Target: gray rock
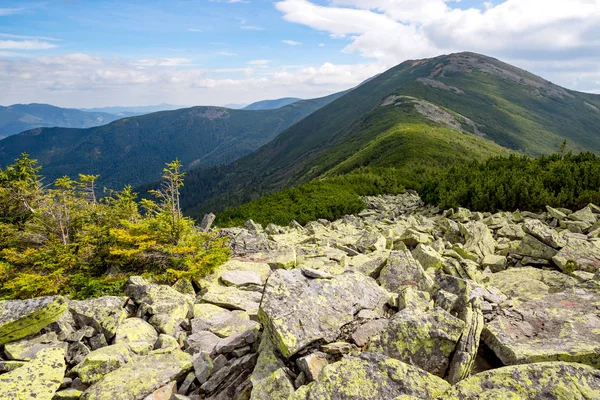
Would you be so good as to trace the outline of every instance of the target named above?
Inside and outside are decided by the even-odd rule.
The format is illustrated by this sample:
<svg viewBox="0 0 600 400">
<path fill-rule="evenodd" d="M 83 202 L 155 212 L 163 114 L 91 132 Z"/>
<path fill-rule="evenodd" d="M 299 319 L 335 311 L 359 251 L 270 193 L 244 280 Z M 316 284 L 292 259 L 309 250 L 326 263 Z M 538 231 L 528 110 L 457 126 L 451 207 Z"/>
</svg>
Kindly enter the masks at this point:
<svg viewBox="0 0 600 400">
<path fill-rule="evenodd" d="M 551 247 L 543 243 L 531 235 L 526 234 L 519 245 L 519 248 L 515 249 L 515 253 L 525 256 L 529 256 L 534 258 L 538 258 L 547 260 L 551 260 L 558 252 L 558 251 Z"/>
<path fill-rule="evenodd" d="M 78 328 L 91 327 L 98 333 L 103 333 L 108 341 L 114 337 L 117 327 L 127 316 L 123 307 L 127 301 L 126 297 L 106 296 L 104 297 L 80 301 L 69 301 L 69 310 L 77 324 Z"/>
<path fill-rule="evenodd" d="M 302 269 L 301 267 L 302 274 L 308 278 L 315 279 L 329 279 L 333 278 L 333 275 L 323 271 L 312 268 L 307 267 L 303 267 Z"/>
<path fill-rule="evenodd" d="M 41 350 L 51 348 L 60 348 L 64 353 L 68 347 L 67 343 L 58 341 L 56 333 L 51 332 L 46 334 L 31 338 L 23 339 L 18 341 L 7 343 L 4 347 L 4 352 L 10 360 L 15 360 L 28 361 L 36 357 L 36 356 Z"/>
<path fill-rule="evenodd" d="M 542 222 L 538 220 L 534 219 L 526 219 L 523 224 L 523 230 L 527 233 L 533 236 L 540 241 L 545 244 L 556 249 L 562 248 L 567 243 L 563 238 L 559 236 L 557 231 L 546 225 Z"/>
<path fill-rule="evenodd" d="M 225 285 L 230 286 L 240 287 L 252 285 L 262 286 L 263 284 L 261 277 L 259 273 L 255 271 L 248 271 L 232 270 L 224 272 L 221 276 L 221 280 Z"/>
<path fill-rule="evenodd" d="M 351 336 L 352 340 L 356 345 L 360 347 L 364 346 L 368 344 L 372 337 L 376 336 L 387 329 L 390 320 L 384 319 L 378 319 L 369 321 L 361 325 L 353 332 Z"/>
<path fill-rule="evenodd" d="M 135 352 L 139 354 L 147 353 L 149 351 L 153 349 L 155 344 L 158 339 L 158 334 L 152 326 L 142 319 L 138 318 L 129 318 L 124 321 L 117 329 L 115 337 L 115 344 L 123 343 L 128 345 Z"/>
<path fill-rule="evenodd" d="M 213 370 L 213 365 L 212 361 L 210 357 L 207 353 L 202 352 L 194 355 L 193 360 L 194 373 L 198 382 L 202 385 L 207 382 L 210 377 Z"/>
<path fill-rule="evenodd" d="M 430 277 L 426 274 L 419 262 L 415 260 L 409 250 L 403 251 L 392 251 L 386 266 L 382 270 L 378 280 L 381 286 L 389 291 L 398 292 L 404 285 L 415 285 L 424 291 L 430 291 L 433 286 L 433 282 Z"/>
<path fill-rule="evenodd" d="M 561 249 L 552 259 L 557 266 L 563 271 L 569 273 L 576 270 L 580 270 L 593 273 L 597 272 L 600 266 L 600 245 L 595 241 L 590 241 L 575 239 L 569 239 L 566 246 Z"/>
<path fill-rule="evenodd" d="M 241 333 L 234 335 L 228 337 L 220 340 L 217 344 L 215 348 L 216 353 L 221 354 L 226 354 L 231 352 L 236 349 L 255 343 L 259 335 L 258 331 L 259 327 L 257 325 L 256 329 L 251 329 Z"/>
<path fill-rule="evenodd" d="M 326 354 L 320 352 L 316 352 L 309 355 L 299 358 L 296 363 L 297 363 L 298 367 L 304 374 L 308 381 L 312 381 L 317 380 L 320 373 L 324 367 L 328 365 L 328 362 Z"/>
<path fill-rule="evenodd" d="M 216 217 L 213 213 L 208 213 L 210 214 L 205 214 L 200 224 L 199 229 L 202 232 L 206 232 L 210 231 L 210 229 Z"/>
<path fill-rule="evenodd" d="M 208 331 L 201 331 L 188 336 L 186 340 L 187 352 L 193 354 L 201 352 L 205 352 L 211 355 L 215 353 L 215 348 L 220 339 L 218 336 Z"/>
</svg>

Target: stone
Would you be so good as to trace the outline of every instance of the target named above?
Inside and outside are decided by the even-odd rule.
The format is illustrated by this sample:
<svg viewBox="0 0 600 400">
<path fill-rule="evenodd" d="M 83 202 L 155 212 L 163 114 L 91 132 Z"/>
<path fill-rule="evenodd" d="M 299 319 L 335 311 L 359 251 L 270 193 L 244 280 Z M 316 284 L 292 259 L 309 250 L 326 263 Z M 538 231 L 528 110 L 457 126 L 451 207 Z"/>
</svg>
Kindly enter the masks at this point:
<svg viewBox="0 0 600 400">
<path fill-rule="evenodd" d="M 435 250 L 431 246 L 420 244 L 411 252 L 414 258 L 420 263 L 422 267 L 426 270 L 430 268 L 435 269 L 441 269 L 444 260 L 442 256 Z"/>
<path fill-rule="evenodd" d="M 483 259 L 487 255 L 494 254 L 496 243 L 488 227 L 483 222 L 469 222 L 466 224 L 459 224 L 460 230 L 465 239 L 464 250 L 474 253 L 478 256 L 479 260 Z"/>
<path fill-rule="evenodd" d="M 211 355 L 214 353 L 216 345 L 220 340 L 220 338 L 214 334 L 208 331 L 201 331 L 193 334 L 187 337 L 186 341 L 187 351 L 192 354 L 200 352 L 205 352 Z"/>
<path fill-rule="evenodd" d="M 333 278 L 333 275 L 328 273 L 324 271 L 319 270 L 307 267 L 302 267 L 304 268 L 301 268 L 302 273 L 305 277 L 313 279 L 329 279 Z"/>
<path fill-rule="evenodd" d="M 320 373 L 324 367 L 328 365 L 327 355 L 320 352 L 316 352 L 300 358 L 296 362 L 298 367 L 304 374 L 308 381 L 314 381 L 318 379 Z"/>
<path fill-rule="evenodd" d="M 341 341 L 325 344 L 320 346 L 320 350 L 327 354 L 335 355 L 339 355 L 348 354 L 358 349 L 353 344 Z"/>
<path fill-rule="evenodd" d="M 482 302 L 480 298 L 475 298 L 464 307 L 459 316 L 465 323 L 462 334 L 456 348 L 450 363 L 447 379 L 452 385 L 468 377 L 472 370 L 478 352 L 480 340 L 480 336 L 484 326 L 484 319 L 481 307 Z"/>
<path fill-rule="evenodd" d="M 406 286 L 400 289 L 395 306 L 400 310 L 407 308 L 410 308 L 414 310 L 421 310 L 426 311 L 431 308 L 432 304 L 430 295 L 426 292 L 419 290 L 413 286 Z"/>
<path fill-rule="evenodd" d="M 260 400 L 264 399 L 277 400 L 287 400 L 294 392 L 294 386 L 289 377 L 283 369 L 279 368 L 269 375 L 260 381 L 259 385 L 254 386 L 250 398 L 252 400 Z"/>
<path fill-rule="evenodd" d="M 194 372 L 190 372 L 186 377 L 179 387 L 178 392 L 178 394 L 183 395 L 189 392 L 196 379 L 195 373 Z"/>
<path fill-rule="evenodd" d="M 76 373 L 84 384 L 91 384 L 96 382 L 109 373 L 121 367 L 131 361 L 133 354 L 127 344 L 122 343 L 105 347 L 95 350 L 90 353 L 77 365 L 71 371 Z"/>
<path fill-rule="evenodd" d="M 210 214 L 205 214 L 200 224 L 199 229 L 202 232 L 209 232 L 212 225 L 216 217 L 213 213 L 208 213 Z"/>
<path fill-rule="evenodd" d="M 450 385 L 445 381 L 418 368 L 380 354 L 366 352 L 357 357 L 345 357 L 340 361 L 326 366 L 322 371 L 318 380 L 290 398 L 290 400 L 346 400 L 350 399 L 356 400 L 425 399 L 436 399 L 449 389 Z"/>
<path fill-rule="evenodd" d="M 176 382 L 171 382 L 158 389 L 151 394 L 144 398 L 144 400 L 172 400 L 173 395 L 175 395 L 177 389 Z"/>
<path fill-rule="evenodd" d="M 580 270 L 593 273 L 597 272 L 600 266 L 600 247 L 599 242 L 576 239 L 568 239 L 567 245 L 560 250 L 552 259 L 553 261 L 563 272 L 568 273 L 572 272 L 576 270 Z"/>
<path fill-rule="evenodd" d="M 564 220 L 567 218 L 567 214 L 560 210 L 555 208 L 549 207 L 551 206 L 546 206 L 546 208 L 548 213 L 551 217 L 560 221 Z"/>
<path fill-rule="evenodd" d="M 69 301 L 69 310 L 80 329 L 89 326 L 93 328 L 97 333 L 101 333 L 105 335 L 107 341 L 111 340 L 114 336 L 118 325 L 124 321 L 127 316 L 123 307 L 127 301 L 127 297 L 107 296 L 99 298 L 79 301 Z"/>
<path fill-rule="evenodd" d="M 381 286 L 392 292 L 398 292 L 404 285 L 413 285 L 424 291 L 430 291 L 433 286 L 433 281 L 425 272 L 419 262 L 415 260 L 409 250 L 402 251 L 392 251 L 386 265 L 382 270 L 378 280 Z"/>
<path fill-rule="evenodd" d="M 152 325 L 139 318 L 127 318 L 117 329 L 115 339 L 115 344 L 123 343 L 128 345 L 134 353 L 141 354 L 146 353 L 153 349 L 155 344 L 158 339 L 158 334 Z"/>
<path fill-rule="evenodd" d="M 296 248 L 289 246 L 279 246 L 276 250 L 268 252 L 265 257 L 265 261 L 271 269 L 288 269 L 296 267 L 297 263 L 297 257 Z"/>
<path fill-rule="evenodd" d="M 364 309 L 375 311 L 382 315 L 384 307 L 390 296 L 373 279 L 355 271 L 348 271 L 331 279 L 308 279 L 298 269 L 294 270 L 277 270 L 271 276 L 266 286 L 258 316 L 265 329 L 283 356 L 288 358 L 311 343 L 319 340 L 334 341 L 340 333 L 340 328 L 354 319 L 354 315 Z"/>
<path fill-rule="evenodd" d="M 229 271 L 244 271 L 255 272 L 260 275 L 261 285 L 263 285 L 271 272 L 271 267 L 265 262 L 257 262 L 243 261 L 236 259 L 231 259 L 215 269 L 213 273 L 206 277 L 198 279 L 197 283 L 203 288 L 220 282 L 222 275 Z"/>
<path fill-rule="evenodd" d="M 81 400 L 94 400 L 129 399 L 141 400 L 169 382 L 174 381 L 185 375 L 193 369 L 192 356 L 180 351 L 167 354 L 154 354 L 137 357 L 134 363 L 129 363 L 106 375 L 100 380 L 87 389 L 82 396 Z"/>
<path fill-rule="evenodd" d="M 390 320 L 384 319 L 375 319 L 367 322 L 361 325 L 352 333 L 351 338 L 352 340 L 357 346 L 362 347 L 368 344 L 372 337 L 376 336 L 387 329 Z"/>
<path fill-rule="evenodd" d="M 382 269 L 387 262 L 391 251 L 384 250 L 386 251 L 375 252 L 368 254 L 360 254 L 351 258 L 349 261 L 349 267 L 354 270 L 358 271 L 372 278 L 377 279 Z"/>
<path fill-rule="evenodd" d="M 262 295 L 258 292 L 241 290 L 234 287 L 228 287 L 217 285 L 211 285 L 207 288 L 207 292 L 202 297 L 202 302 L 209 303 L 231 310 L 243 310 L 252 315 L 256 315 L 261 299 Z"/>
<path fill-rule="evenodd" d="M 221 354 L 226 354 L 231 352 L 236 349 L 243 347 L 247 345 L 251 345 L 257 340 L 259 333 L 260 325 L 257 324 L 254 328 L 241 333 L 236 334 L 220 340 L 217 344 L 215 348 L 216 353 Z"/>
<path fill-rule="evenodd" d="M 505 365 L 509 365 L 547 361 L 561 361 L 576 362 L 600 368 L 600 317 L 597 312 L 597 304 L 600 304 L 600 293 L 579 290 L 549 294 L 545 296 L 524 302 L 510 308 L 502 307 L 493 320 L 487 323 L 481 335 L 486 344 Z"/>
<path fill-rule="evenodd" d="M 66 360 L 68 364 L 72 365 L 80 363 L 91 351 L 86 345 L 80 342 L 74 342 L 69 344 L 66 353 Z"/>
<path fill-rule="evenodd" d="M 35 337 L 24 339 L 18 341 L 7 343 L 4 347 L 4 352 L 10 360 L 15 360 L 28 361 L 36 357 L 37 353 L 43 349 L 59 347 L 66 351 L 67 347 L 66 343 L 58 341 L 56 333 L 52 332 Z"/>
<path fill-rule="evenodd" d="M 250 320 L 248 315 L 244 312 L 240 311 L 233 313 L 227 310 L 224 310 L 225 312 L 206 318 L 194 318 L 192 321 L 192 331 L 194 333 L 207 330 L 222 338 L 224 338 L 244 332 L 250 329 L 260 329 L 258 322 Z M 236 314 L 241 312 L 243 316 Z"/>
<path fill-rule="evenodd" d="M 426 244 L 432 242 L 433 240 L 431 236 L 425 233 L 421 232 L 414 228 L 409 228 L 400 236 L 399 240 L 407 246 L 411 247 L 415 247 L 419 244 Z"/>
<path fill-rule="evenodd" d="M 531 300 L 541 298 L 549 294 L 565 291 L 577 287 L 579 282 L 576 279 L 557 271 L 544 270 L 531 267 L 524 267 L 522 268 L 512 268 L 496 273 L 489 275 L 489 284 L 501 291 L 512 299 L 517 299 L 521 301 Z"/>
<path fill-rule="evenodd" d="M 207 320 L 217 315 L 224 314 L 229 315 L 230 311 L 224 308 L 208 303 L 199 303 L 193 305 L 194 318 L 201 320 Z"/>
<path fill-rule="evenodd" d="M 182 294 L 194 297 L 196 296 L 196 293 L 192 283 L 191 280 L 184 278 L 179 278 L 172 286 L 172 288 Z"/>
<path fill-rule="evenodd" d="M 61 390 L 55 393 L 53 398 L 51 399 L 54 400 L 79 400 L 79 399 L 83 393 L 82 391 L 75 389 L 69 388 L 71 389 L 67 389 Z"/>
<path fill-rule="evenodd" d="M 498 272 L 502 271 L 506 269 L 506 264 L 507 260 L 506 256 L 490 254 L 483 258 L 482 263 L 483 268 L 489 268 L 493 272 Z"/>
<path fill-rule="evenodd" d="M 27 362 L 23 361 L 0 361 L 0 373 L 10 372 L 27 364 Z"/>
<path fill-rule="evenodd" d="M 155 354 L 164 353 L 169 353 L 180 349 L 179 341 L 172 336 L 164 334 L 160 334 L 151 353 Z"/>
<path fill-rule="evenodd" d="M 517 249 L 514 250 L 515 253 L 525 256 L 529 256 L 534 258 L 538 258 L 547 260 L 551 260 L 558 252 L 557 250 L 543 243 L 537 239 L 533 235 L 526 234 L 520 243 Z"/>
<path fill-rule="evenodd" d="M 211 375 L 213 370 L 213 364 L 209 354 L 203 352 L 195 354 L 193 358 L 193 363 L 194 373 L 197 380 L 202 385 L 207 382 Z"/>
<path fill-rule="evenodd" d="M 227 271 L 222 274 L 220 279 L 226 286 L 230 286 L 241 287 L 254 285 L 258 286 L 262 286 L 263 284 L 261 277 L 259 273 L 255 271 L 248 271 L 230 270 L 232 271 Z"/>
<path fill-rule="evenodd" d="M 440 377 L 444 377 L 449 363 L 449 358 L 453 352 L 462 334 L 465 323 L 442 309 L 436 308 L 425 313 L 415 311 L 408 309 L 403 310 L 394 315 L 390 320 L 387 329 L 371 340 L 367 350 L 373 352 L 381 353 L 385 355 L 411 364 Z"/>
<path fill-rule="evenodd" d="M 0 345 L 10 342 L 18 340 L 37 333 L 47 326 L 56 321 L 64 314 L 68 306 L 67 300 L 61 296 L 52 296 L 50 297 L 42 297 L 24 300 L 8 300 L 0 301 Z"/>
<path fill-rule="evenodd" d="M 566 245 L 566 241 L 559 235 L 557 231 L 538 220 L 534 219 L 526 219 L 523 224 L 523 231 L 533 236 L 540 241 L 545 244 L 553 248 L 558 249 L 562 248 Z"/>
<path fill-rule="evenodd" d="M 354 245 L 361 253 L 366 253 L 378 251 L 385 250 L 387 241 L 385 237 L 381 233 L 373 231 L 365 231 L 360 237 Z"/>
<path fill-rule="evenodd" d="M 55 348 L 48 348 L 40 351 L 32 361 L 19 368 L 13 370 L 4 374 L 0 375 L 0 399 L 5 399 L 26 400 L 30 399 L 43 400 L 52 400 L 55 393 L 61 385 L 65 373 L 66 367 L 63 349 Z M 22 310 L 24 308 L 16 308 Z M 12 330 L 9 332 L 16 332 Z"/>
<path fill-rule="evenodd" d="M 584 208 L 569 215 L 568 218 L 574 221 L 582 222 L 590 227 L 597 222 L 596 215 L 592 211 L 592 210 L 589 206 Z"/>
<path fill-rule="evenodd" d="M 600 398 L 600 372 L 588 366 L 564 362 L 544 362 L 523 365 L 509 366 L 479 373 L 459 383 L 447 391 L 443 396 L 439 397 L 440 400 L 487 399 L 563 399 L 584 400 Z"/>
</svg>

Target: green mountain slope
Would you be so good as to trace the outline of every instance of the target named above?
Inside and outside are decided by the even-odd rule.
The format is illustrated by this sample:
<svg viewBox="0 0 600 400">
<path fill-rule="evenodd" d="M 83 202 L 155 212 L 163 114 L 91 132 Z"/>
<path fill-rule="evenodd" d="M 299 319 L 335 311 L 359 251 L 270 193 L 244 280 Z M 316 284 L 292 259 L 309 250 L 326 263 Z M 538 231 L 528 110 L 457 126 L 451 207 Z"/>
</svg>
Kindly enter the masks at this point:
<svg viewBox="0 0 600 400">
<path fill-rule="evenodd" d="M 483 144 L 493 141 L 504 147 L 534 155 L 556 151 L 564 139 L 568 139 L 570 150 L 590 150 L 600 154 L 600 96 L 569 91 L 536 76 L 492 58 L 471 53 L 461 53 L 429 59 L 405 62 L 376 77 L 298 123 L 258 150 L 228 166 L 217 169 L 190 171 L 185 197 L 186 208 L 196 213 L 242 203 L 265 193 L 303 183 L 315 178 L 349 171 L 360 166 L 396 166 L 406 164 L 403 160 L 418 161 L 419 152 L 428 153 L 431 147 L 438 148 L 448 162 L 474 156 Z M 443 127 L 484 140 L 470 145 L 472 152 L 452 147 L 452 140 L 443 151 L 439 139 L 416 137 L 408 143 L 405 136 L 391 133 L 416 120 L 421 126 L 420 130 L 427 131 L 423 124 Z M 417 156 L 407 158 L 406 153 Z"/>
<path fill-rule="evenodd" d="M 5 107 L 0 106 L 0 139 L 12 135 L 28 130 L 40 127 L 56 127 L 87 128 L 107 124 L 122 117 L 104 112 L 87 112 L 81 110 L 57 107 L 46 104 L 37 104 L 17 104 Z"/>
<path fill-rule="evenodd" d="M 300 98 L 282 98 L 280 99 L 259 101 L 251 104 L 243 108 L 245 110 L 262 110 L 277 109 L 301 100 Z"/>
<path fill-rule="evenodd" d="M 300 101 L 276 110 L 255 111 L 233 110 L 216 107 L 196 107 L 180 110 L 160 112 L 137 117 L 125 118 L 104 126 L 88 129 L 43 128 L 25 132 L 0 141 L 0 166 L 8 165 L 23 152 L 27 152 L 43 166 L 44 174 L 49 181 L 64 175 L 75 176 L 79 173 L 100 174 L 99 185 L 117 189 L 126 184 L 140 185 L 158 179 L 166 162 L 179 158 L 187 168 L 225 164 L 254 151 L 283 131 L 321 107 L 342 95 L 335 94 L 323 98 Z"/>
</svg>

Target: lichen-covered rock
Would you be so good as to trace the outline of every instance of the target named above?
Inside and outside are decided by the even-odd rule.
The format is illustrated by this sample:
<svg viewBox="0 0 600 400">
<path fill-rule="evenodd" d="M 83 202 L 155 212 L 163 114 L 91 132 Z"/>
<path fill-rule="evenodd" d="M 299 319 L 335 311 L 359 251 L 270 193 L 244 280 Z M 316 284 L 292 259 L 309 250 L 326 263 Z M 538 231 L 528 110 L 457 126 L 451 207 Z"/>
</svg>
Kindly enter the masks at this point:
<svg viewBox="0 0 600 400">
<path fill-rule="evenodd" d="M 460 224 L 460 230 L 465 239 L 464 249 L 477 255 L 481 261 L 486 255 L 494 254 L 496 243 L 488 227 L 483 222 L 470 222 L 466 224 Z"/>
<path fill-rule="evenodd" d="M 540 298 L 552 293 L 560 292 L 571 289 L 579 285 L 576 279 L 557 271 L 544 270 L 531 267 L 524 267 L 522 268 L 511 268 L 504 271 L 489 275 L 489 284 L 494 287 L 500 289 L 503 293 L 511 298 L 523 301 Z"/>
<path fill-rule="evenodd" d="M 296 399 L 317 400 L 379 400 L 402 399 L 435 399 L 447 390 L 450 386 L 447 382 L 416 367 L 404 363 L 395 359 L 386 357 L 380 354 L 366 352 L 357 357 L 345 357 L 340 361 L 326 366 L 321 373 L 319 379 L 301 393 L 302 397 L 292 397 Z"/>
<path fill-rule="evenodd" d="M 331 279 L 310 279 L 304 276 L 299 269 L 293 270 L 277 270 L 271 275 L 266 286 L 258 317 L 284 357 L 289 357 L 312 342 L 322 339 L 328 342 L 335 340 L 341 327 L 354 319 L 354 315 L 363 309 L 372 310 L 382 313 L 385 304 L 389 299 L 389 294 L 377 285 L 374 280 L 360 273 L 348 271 Z"/>
<path fill-rule="evenodd" d="M 373 252 L 378 251 L 385 250 L 386 246 L 386 239 L 381 233 L 373 231 L 366 231 L 360 237 L 355 244 L 355 246 L 360 252 L 365 253 Z"/>
<path fill-rule="evenodd" d="M 49 333 L 32 338 L 28 338 L 13 342 L 7 343 L 4 347 L 4 352 L 10 360 L 18 360 L 27 361 L 33 359 L 39 351 L 48 348 L 54 348 L 58 347 L 66 351 L 67 347 L 67 343 L 61 342 L 58 341 L 56 333 L 50 331 Z"/>
<path fill-rule="evenodd" d="M 117 328 L 115 339 L 115 344 L 123 343 L 128 344 L 132 351 L 138 354 L 143 354 L 153 349 L 158 338 L 158 334 L 152 326 L 142 319 L 138 318 L 128 318 Z"/>
<path fill-rule="evenodd" d="M 551 260 L 558 252 L 557 250 L 545 244 L 531 235 L 526 234 L 523 238 L 519 245 L 517 249 L 514 250 L 515 253 L 525 256 L 547 260 Z"/>
<path fill-rule="evenodd" d="M 246 311 L 251 315 L 256 315 L 261 299 L 261 292 L 241 290 L 234 287 L 224 286 L 212 284 L 207 287 L 206 292 L 202 297 L 202 302 L 209 303 L 231 310 L 241 310 Z"/>
<path fill-rule="evenodd" d="M 195 333 L 202 331 L 209 331 L 217 335 L 222 338 L 228 337 L 236 334 L 244 332 L 250 329 L 258 329 L 259 325 L 256 321 L 251 321 L 246 313 L 242 311 L 231 312 L 231 311 L 215 306 L 213 306 L 214 308 L 201 313 L 209 317 L 196 317 L 191 321 L 192 325 L 192 332 Z M 221 309 L 220 313 L 217 309 Z M 238 315 L 240 312 L 242 316 Z M 214 312 L 214 315 L 210 315 Z"/>
<path fill-rule="evenodd" d="M 95 383 L 107 374 L 119 368 L 132 360 L 133 355 L 128 345 L 123 343 L 113 345 L 104 347 L 93 351 L 86 356 L 83 361 L 74 367 L 71 371 L 77 374 L 83 383 L 88 384 Z"/>
<path fill-rule="evenodd" d="M 369 351 L 385 354 L 385 355 L 411 364 L 431 373 L 441 377 L 445 375 L 449 362 L 449 357 L 454 351 L 466 323 L 438 307 L 426 313 L 405 309 L 394 315 L 390 320 L 386 330 L 372 339 L 368 347 Z"/>
<path fill-rule="evenodd" d="M 247 286 L 262 286 L 264 283 L 259 273 L 255 271 L 249 271 L 231 270 L 223 273 L 220 278 L 222 283 L 228 286 L 242 287 Z"/>
<path fill-rule="evenodd" d="M 411 252 L 413 256 L 421 265 L 426 270 L 430 268 L 437 269 L 441 269 L 444 260 L 442 256 L 435 250 L 429 246 L 420 244 Z"/>
<path fill-rule="evenodd" d="M 207 285 L 218 284 L 222 276 L 229 271 L 245 271 L 259 273 L 261 284 L 265 283 L 267 278 L 271 272 L 271 269 L 267 263 L 263 262 L 251 262 L 232 259 L 218 267 L 209 276 L 198 279 L 197 283 L 202 287 L 206 287 Z"/>
<path fill-rule="evenodd" d="M 480 373 L 460 382 L 438 399 L 443 400 L 465 400 L 474 399 L 504 400 L 513 399 L 517 400 L 526 399 L 542 400 L 547 399 L 591 400 L 600 398 L 600 371 L 584 365 L 564 362 L 546 362 L 505 367 Z"/>
<path fill-rule="evenodd" d="M 415 247 L 420 244 L 426 244 L 432 242 L 433 238 L 428 234 L 421 232 L 414 228 L 407 228 L 402 234 L 399 239 L 402 243 L 403 242 L 406 246 Z"/>
<path fill-rule="evenodd" d="M 572 292 L 564 292 L 552 294 L 522 303 L 515 307 L 503 309 L 495 319 L 486 324 L 482 337 L 486 344 L 500 359 L 505 365 L 509 365 L 547 361 L 563 361 L 583 363 L 600 368 L 600 317 L 597 311 L 597 306 L 600 302 L 600 293 L 579 290 Z"/>
<path fill-rule="evenodd" d="M 0 301 L 0 345 L 26 337 L 37 333 L 50 324 L 56 321 L 64 314 L 68 307 L 66 298 L 60 296 L 53 296 L 49 297 L 43 297 L 24 300 L 16 300 Z"/>
<path fill-rule="evenodd" d="M 267 335 L 263 335 L 258 351 L 258 357 L 256 365 L 250 378 L 253 387 L 251 399 L 260 400 L 270 398 L 270 392 L 276 389 L 285 396 L 289 396 L 293 390 L 293 386 L 289 378 L 281 375 L 279 371 L 283 371 L 285 364 L 281 361 L 277 355 L 276 350 L 271 340 Z M 288 398 L 284 396 L 282 400 Z"/>
<path fill-rule="evenodd" d="M 135 362 L 129 363 L 116 370 L 111 372 L 87 389 L 82 396 L 82 400 L 106 400 L 125 399 L 140 400 L 149 395 L 162 386 L 185 375 L 193 369 L 192 358 L 188 353 L 178 351 L 170 354 L 152 354 L 136 358 Z"/>
<path fill-rule="evenodd" d="M 61 385 L 65 372 L 66 366 L 64 358 L 64 350 L 57 348 L 41 350 L 36 356 L 34 360 L 19 368 L 5 374 L 0 375 L 0 399 L 15 400 L 52 400 L 55 393 Z"/>
<path fill-rule="evenodd" d="M 556 249 L 562 248 L 567 242 L 559 235 L 557 231 L 540 221 L 536 219 L 526 219 L 523 224 L 523 231 L 533 236 L 545 244 Z"/>
<path fill-rule="evenodd" d="M 569 273 L 578 270 L 594 273 L 598 271 L 600 267 L 600 243 L 596 241 L 591 241 L 576 239 L 569 239 L 566 246 L 561 249 L 552 259 L 557 266 L 564 272 Z"/>
<path fill-rule="evenodd" d="M 294 388 L 293 384 L 283 368 L 278 368 L 268 376 L 261 380 L 259 384 L 253 388 L 250 400 L 259 400 L 263 399 L 278 400 L 288 400 L 289 396 L 294 393 Z"/>
<path fill-rule="evenodd" d="M 481 307 L 482 302 L 480 298 L 475 298 L 464 307 L 459 316 L 465 323 L 463 331 L 451 361 L 447 379 L 452 384 L 456 383 L 470 375 L 479 348 L 480 336 L 484 326 L 484 319 Z"/>
<path fill-rule="evenodd" d="M 387 262 L 391 251 L 384 250 L 367 254 L 359 254 L 350 258 L 348 264 L 349 268 L 360 272 L 372 278 L 376 279 L 379 275 L 382 269 Z"/>
<path fill-rule="evenodd" d="M 187 337 L 186 341 L 187 353 L 194 354 L 200 352 L 205 352 L 212 355 L 218 342 L 220 341 L 220 338 L 214 334 L 208 331 L 201 331 L 193 334 Z"/>
<path fill-rule="evenodd" d="M 429 291 L 433 288 L 433 281 L 425 272 L 419 262 L 415 260 L 410 251 L 405 250 L 403 251 L 392 251 L 386 265 L 382 270 L 378 280 L 382 287 L 392 292 L 397 292 L 406 285 L 416 285 L 420 290 Z"/>
<path fill-rule="evenodd" d="M 498 272 L 506 269 L 506 260 L 507 262 L 506 256 L 498 255 L 487 255 L 482 261 L 482 266 L 485 268 L 489 268 L 493 272 Z"/>
<path fill-rule="evenodd" d="M 127 297 L 108 296 L 104 297 L 80 301 L 69 301 L 69 310 L 79 327 L 91 326 L 99 333 L 103 333 L 108 341 L 114 337 L 117 327 L 127 316 L 123 307 L 127 301 Z"/>
</svg>

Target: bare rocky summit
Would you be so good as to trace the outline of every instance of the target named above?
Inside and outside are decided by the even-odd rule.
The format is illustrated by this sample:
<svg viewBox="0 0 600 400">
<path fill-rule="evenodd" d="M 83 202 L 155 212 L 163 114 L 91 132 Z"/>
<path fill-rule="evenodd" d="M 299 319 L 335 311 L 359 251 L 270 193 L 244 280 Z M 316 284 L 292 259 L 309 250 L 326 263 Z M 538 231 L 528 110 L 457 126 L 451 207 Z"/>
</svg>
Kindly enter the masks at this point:
<svg viewBox="0 0 600 400">
<path fill-rule="evenodd" d="M 221 230 L 229 238 L 234 257 L 209 276 L 168 286 L 155 284 L 140 277 L 131 277 L 124 295 L 75 302 L 59 296 L 27 300 L 0 302 L 0 398 L 49 400 L 158 399 L 289 399 L 293 400 L 398 399 L 600 399 L 600 209 L 592 204 L 579 211 L 549 208 L 546 212 L 478 213 L 463 209 L 443 211 L 424 205 L 415 193 L 367 198 L 368 210 L 331 222 L 323 220 L 283 227 L 270 224 L 264 228 L 250 221 L 244 227 Z"/>
</svg>

